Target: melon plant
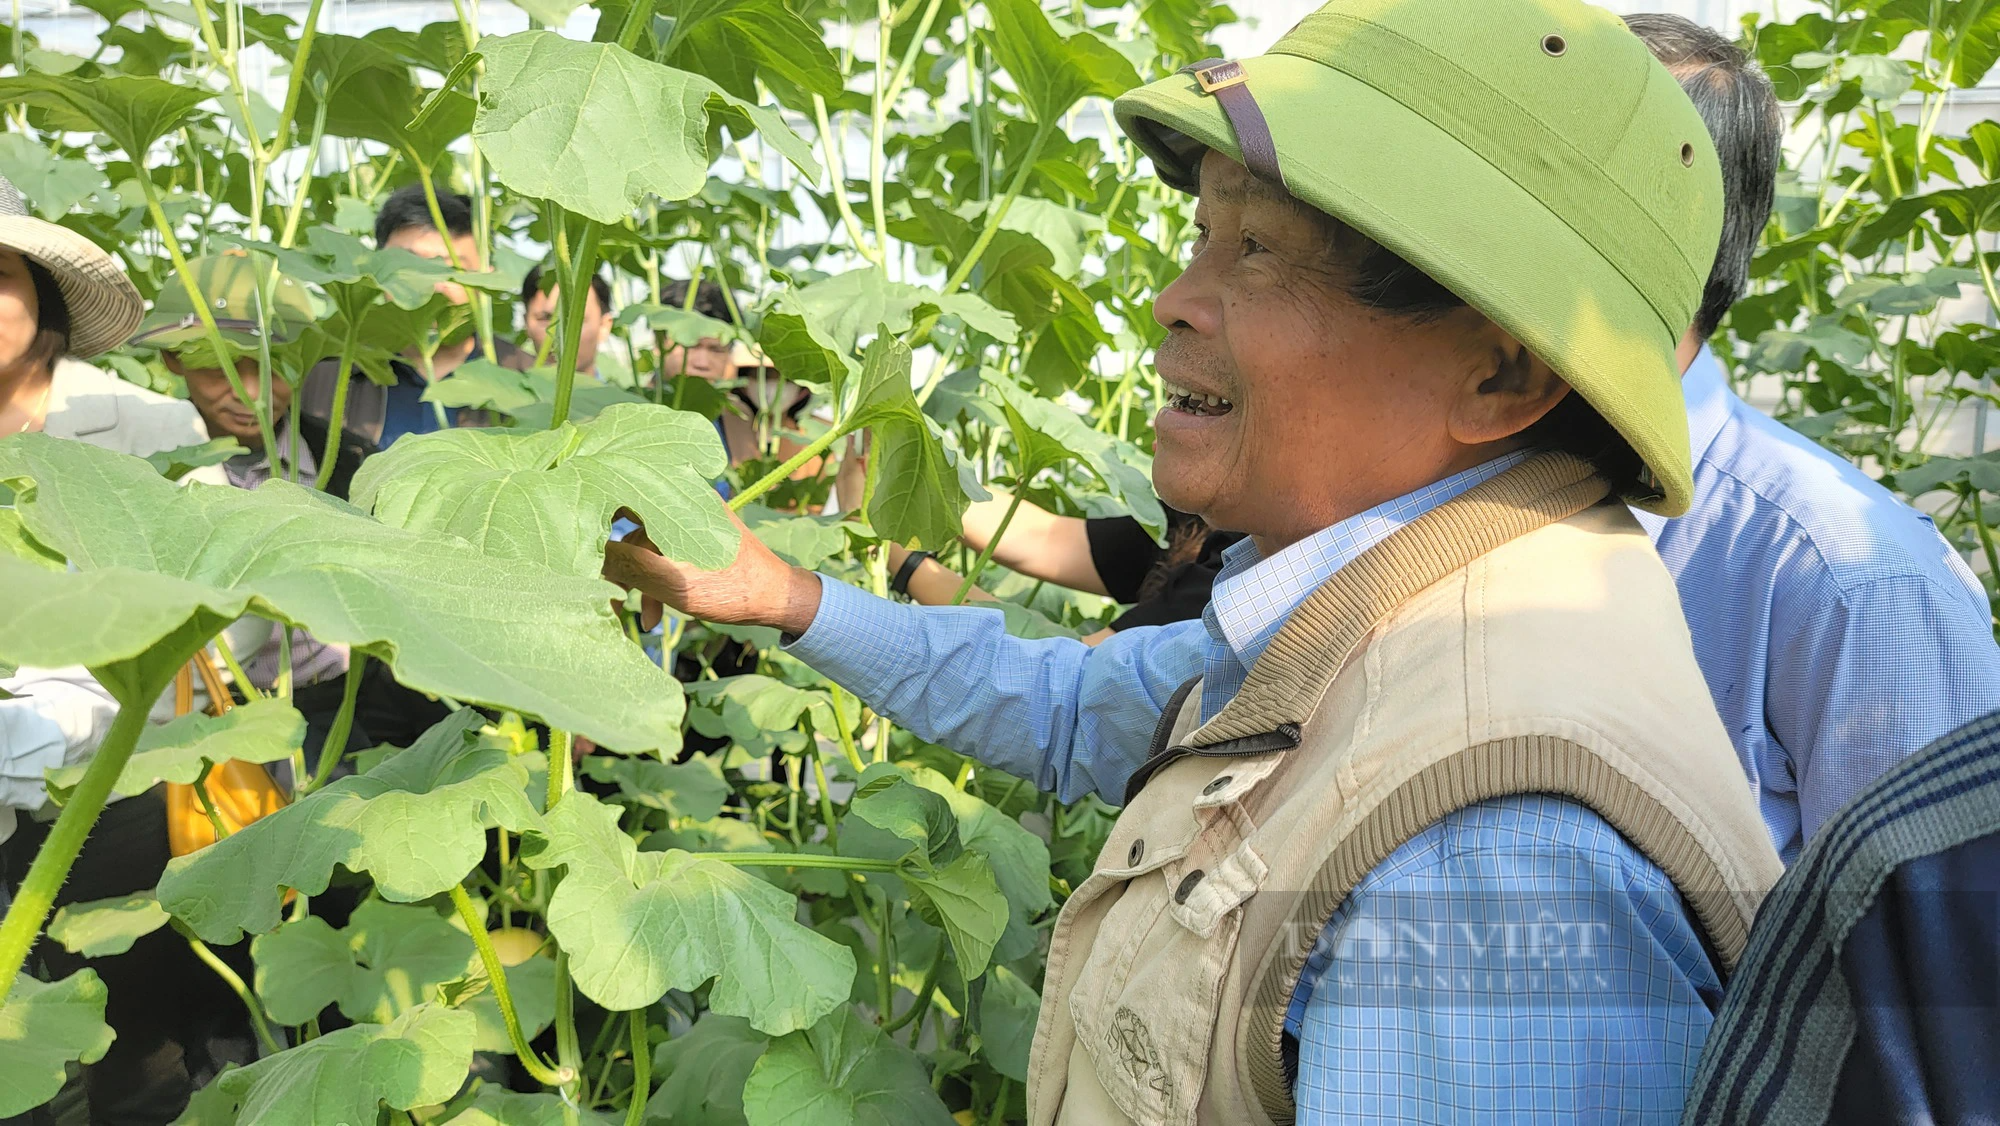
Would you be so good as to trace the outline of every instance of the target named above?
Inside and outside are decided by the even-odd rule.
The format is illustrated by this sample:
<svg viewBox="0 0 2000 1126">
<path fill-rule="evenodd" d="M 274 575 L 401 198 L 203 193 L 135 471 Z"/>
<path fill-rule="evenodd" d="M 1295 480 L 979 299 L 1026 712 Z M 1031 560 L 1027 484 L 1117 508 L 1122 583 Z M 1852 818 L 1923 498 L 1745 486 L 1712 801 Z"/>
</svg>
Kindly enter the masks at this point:
<svg viewBox="0 0 2000 1126">
<path fill-rule="evenodd" d="M 1109 122 L 1109 97 L 1208 54 L 1207 33 L 1235 15 L 1203 0 L 1046 9 L 1033 0 L 524 2 L 528 31 L 483 35 L 475 5 L 454 22 L 345 35 L 322 28 L 320 0 L 298 17 L 210 0 L 92 0 L 111 25 L 92 58 L 67 56 L 13 30 L 0 166 L 39 211 L 116 253 L 144 293 L 183 289 L 204 318 L 200 352 L 240 354 L 211 321 L 191 258 L 228 251 L 309 289 L 320 318 L 252 355 L 265 377 L 295 383 L 328 358 L 387 382 L 390 358 L 473 337 L 475 357 L 429 389 L 438 406 L 487 409 L 498 425 L 406 437 L 364 463 L 344 503 L 292 464 L 254 492 L 170 480 L 228 453 L 218 445 L 139 460 L 33 434 L 0 439 L 0 663 L 89 667 L 123 707 L 95 757 L 48 779 L 60 816 L 0 926 L 0 1117 L 37 1107 L 109 1045 L 104 986 L 89 969 L 52 983 L 31 976 L 37 939 L 103 957 L 170 926 L 231 981 L 258 1033 L 261 1057 L 198 1092 L 185 1118 L 200 1122 L 938 1123 L 1019 1118 L 1047 931 L 1110 821 L 1095 801 L 1062 807 L 1027 784 L 914 738 L 783 653 L 772 633 L 673 620 L 651 636 L 598 569 L 615 518 L 633 519 L 667 555 L 712 568 L 734 557 L 734 510 L 785 556 L 882 591 L 890 542 L 937 549 L 1000 594 L 1012 628 L 1042 636 L 1089 633 L 1113 613 L 1107 601 L 1036 586 L 957 546 L 961 511 L 993 483 L 1059 512 L 1164 519 L 1148 483 L 1153 293 L 1173 274 L 1191 209 L 1156 183 Z M 353 685 L 373 662 L 452 711 L 412 745 L 342 757 L 307 742 L 285 678 L 229 713 L 149 726 L 146 713 L 192 657 L 246 615 L 349 646 Z M 55 893 L 106 800 L 167 781 L 196 784 L 228 759 L 294 766 L 292 803 L 171 864 L 151 893 L 51 910 Z M 724 394 L 678 369 L 676 345 L 738 343 L 811 396 L 806 411 L 760 413 L 755 454 L 731 467 L 713 424 Z M 484 269 L 374 247 L 373 206 L 404 183 L 470 195 Z M 530 371 L 496 364 L 525 267 L 540 258 L 558 285 L 555 341 Z M 621 312 L 595 377 L 577 374 L 583 295 L 597 272 L 615 278 Z M 690 274 L 727 286 L 726 321 L 664 298 Z M 107 359 L 125 378 L 173 390 L 159 361 L 136 349 Z M 235 975 L 212 950 L 247 941 L 254 974 Z M 359 901 L 337 926 L 313 907 L 331 894 Z M 867 453 L 829 512 L 835 464 Z M 258 399 L 261 432 L 298 432 Z M 281 98 L 246 77 L 270 58 Z"/>
</svg>

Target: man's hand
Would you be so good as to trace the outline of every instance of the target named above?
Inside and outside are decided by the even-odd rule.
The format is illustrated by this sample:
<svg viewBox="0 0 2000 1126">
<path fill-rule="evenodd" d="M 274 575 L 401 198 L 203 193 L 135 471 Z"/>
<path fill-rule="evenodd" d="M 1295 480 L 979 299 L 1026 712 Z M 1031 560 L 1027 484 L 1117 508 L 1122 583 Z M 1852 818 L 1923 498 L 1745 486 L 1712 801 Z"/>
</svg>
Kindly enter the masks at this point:
<svg viewBox="0 0 2000 1126">
<path fill-rule="evenodd" d="M 622 587 L 639 591 L 647 601 L 647 628 L 658 618 L 651 603 L 661 603 L 687 616 L 714 623 L 770 626 L 792 635 L 804 634 L 816 615 L 820 598 L 820 579 L 810 571 L 787 564 L 772 552 L 731 512 L 741 534 L 736 560 L 719 571 L 705 571 L 665 558 L 656 551 L 641 529 L 622 541 L 607 544 L 604 577 Z"/>
</svg>

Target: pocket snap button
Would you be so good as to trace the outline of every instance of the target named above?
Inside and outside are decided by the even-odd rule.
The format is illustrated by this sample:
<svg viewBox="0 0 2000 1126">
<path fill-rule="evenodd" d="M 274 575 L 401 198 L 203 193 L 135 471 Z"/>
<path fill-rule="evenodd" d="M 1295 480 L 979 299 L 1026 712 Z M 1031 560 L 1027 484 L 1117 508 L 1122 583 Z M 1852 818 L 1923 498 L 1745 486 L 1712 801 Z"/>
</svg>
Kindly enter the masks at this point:
<svg viewBox="0 0 2000 1126">
<path fill-rule="evenodd" d="M 1145 842 L 1141 839 L 1135 839 L 1130 846 L 1127 857 L 1128 867 L 1136 867 L 1143 859 L 1145 852 Z"/>
<path fill-rule="evenodd" d="M 1201 882 L 1205 875 L 1203 870 L 1197 869 L 1188 873 L 1179 884 L 1174 894 L 1174 901 L 1178 904 L 1185 904 L 1187 900 L 1197 885 Z"/>
</svg>

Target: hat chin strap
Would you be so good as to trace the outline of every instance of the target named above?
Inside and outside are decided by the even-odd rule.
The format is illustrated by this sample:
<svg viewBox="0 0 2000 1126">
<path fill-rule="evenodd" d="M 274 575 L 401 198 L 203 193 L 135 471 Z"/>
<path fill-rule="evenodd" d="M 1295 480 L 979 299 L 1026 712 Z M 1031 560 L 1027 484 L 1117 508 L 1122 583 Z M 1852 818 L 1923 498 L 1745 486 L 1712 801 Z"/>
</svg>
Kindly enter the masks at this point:
<svg viewBox="0 0 2000 1126">
<path fill-rule="evenodd" d="M 1248 76 L 1240 63 L 1213 57 L 1182 68 L 1181 73 L 1191 73 L 1196 79 L 1203 93 L 1214 97 L 1234 131 L 1245 167 L 1256 176 L 1284 187 L 1285 183 L 1268 123 L 1248 86 Z"/>
</svg>

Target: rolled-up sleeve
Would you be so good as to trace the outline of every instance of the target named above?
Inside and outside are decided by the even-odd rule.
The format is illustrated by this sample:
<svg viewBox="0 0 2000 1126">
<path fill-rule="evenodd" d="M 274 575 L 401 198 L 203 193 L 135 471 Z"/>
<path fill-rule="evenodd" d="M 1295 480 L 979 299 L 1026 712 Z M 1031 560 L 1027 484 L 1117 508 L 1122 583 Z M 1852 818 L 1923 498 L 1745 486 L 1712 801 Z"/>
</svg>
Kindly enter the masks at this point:
<svg viewBox="0 0 2000 1126">
<path fill-rule="evenodd" d="M 920 737 L 1030 780 L 1068 802 L 1093 791 L 1112 804 L 1122 804 L 1125 781 L 1142 761 L 1162 710 L 1179 685 L 1201 672 L 1206 634 L 1200 621 L 1122 631 L 1094 648 L 1072 639 L 1022 639 L 1006 633 L 1003 616 L 995 610 L 966 607 L 923 607 L 892 603 L 822 575 L 822 599 L 813 625 L 786 649 Z"/>
</svg>

